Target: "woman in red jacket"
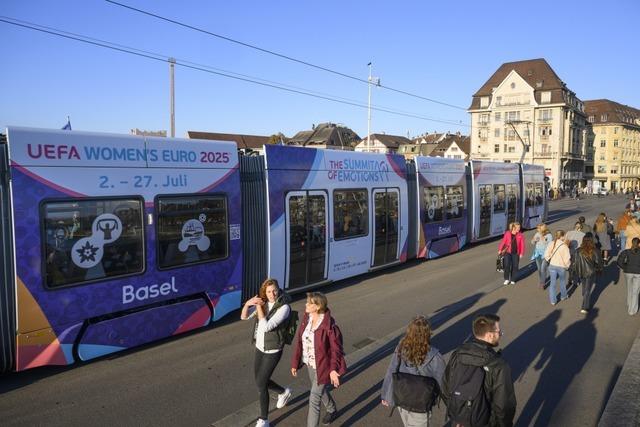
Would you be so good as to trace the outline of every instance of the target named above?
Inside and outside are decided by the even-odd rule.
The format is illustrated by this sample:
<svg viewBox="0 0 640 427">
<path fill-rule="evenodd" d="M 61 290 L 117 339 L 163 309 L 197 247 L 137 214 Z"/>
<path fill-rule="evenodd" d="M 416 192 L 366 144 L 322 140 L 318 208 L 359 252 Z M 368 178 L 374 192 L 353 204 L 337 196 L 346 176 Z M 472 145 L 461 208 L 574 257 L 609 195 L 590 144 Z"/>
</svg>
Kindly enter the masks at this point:
<svg viewBox="0 0 640 427">
<path fill-rule="evenodd" d="M 515 285 L 515 278 L 518 271 L 519 260 L 524 254 L 525 245 L 524 241 L 524 237 L 520 230 L 521 226 L 519 222 L 514 222 L 509 225 L 509 230 L 505 232 L 498 249 L 498 256 L 503 255 L 504 265 L 504 285 Z"/>
<path fill-rule="evenodd" d="M 344 357 L 342 337 L 340 330 L 331 315 L 327 305 L 327 298 L 320 292 L 307 293 L 307 299 L 304 316 L 297 332 L 297 338 L 292 358 L 291 369 L 292 376 L 297 377 L 297 372 L 303 365 L 307 365 L 311 386 L 309 401 L 309 409 L 307 423 L 307 427 L 315 427 L 319 425 L 320 413 L 320 401 L 325 407 L 327 412 L 321 422 L 325 425 L 329 424 L 335 419 L 337 409 L 334 401 L 330 394 L 329 384 L 337 388 L 340 384 L 340 376 L 346 373 L 346 363 Z"/>
</svg>

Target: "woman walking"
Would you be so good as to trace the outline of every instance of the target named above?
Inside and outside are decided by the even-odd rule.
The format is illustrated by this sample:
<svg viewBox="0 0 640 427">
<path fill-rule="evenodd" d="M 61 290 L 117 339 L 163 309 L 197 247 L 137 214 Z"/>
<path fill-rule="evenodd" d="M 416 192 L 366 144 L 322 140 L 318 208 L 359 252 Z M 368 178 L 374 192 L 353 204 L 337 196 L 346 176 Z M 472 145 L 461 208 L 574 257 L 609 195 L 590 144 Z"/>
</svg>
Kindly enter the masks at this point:
<svg viewBox="0 0 640 427">
<path fill-rule="evenodd" d="M 498 255 L 503 256 L 504 262 L 504 285 L 515 285 L 515 280 L 518 270 L 519 259 L 524 255 L 524 237 L 520 230 L 521 227 L 519 222 L 514 222 L 509 225 L 509 230 L 504 233 L 503 238 L 498 249 Z"/>
<path fill-rule="evenodd" d="M 549 298 L 552 305 L 557 305 L 556 288 L 556 281 L 559 281 L 561 297 L 561 301 L 568 298 L 566 286 L 567 282 L 567 271 L 571 264 L 570 252 L 568 247 L 564 241 L 565 233 L 563 230 L 558 230 L 555 234 L 553 243 L 549 244 L 545 252 L 544 258 L 549 264 L 550 283 L 549 290 Z"/>
<path fill-rule="evenodd" d="M 579 279 L 582 286 L 582 300 L 581 313 L 586 314 L 590 308 L 590 301 L 591 293 L 595 284 L 596 276 L 602 272 L 603 268 L 603 260 L 600 252 L 596 248 L 592 233 L 588 233 L 582 238 L 582 243 L 575 253 L 575 257 L 572 264 L 573 268 L 573 273 L 577 279 Z"/>
<path fill-rule="evenodd" d="M 424 316 L 417 316 L 408 325 L 404 336 L 394 351 L 383 382 L 381 394 L 382 405 L 394 407 L 395 403 L 393 399 L 393 372 L 401 372 L 434 378 L 441 388 L 445 365 L 444 359 L 438 350 L 430 345 L 431 337 L 431 324 Z M 428 427 L 429 423 L 430 413 L 414 412 L 398 407 L 404 427 Z"/>
<path fill-rule="evenodd" d="M 544 254 L 548 244 L 553 241 L 553 237 L 546 224 L 541 223 L 536 226 L 537 231 L 531 242 L 534 246 L 534 251 L 531 259 L 536 262 L 539 278 L 539 288 L 543 290 L 548 273 L 544 263 Z"/>
<path fill-rule="evenodd" d="M 254 319 L 252 339 L 255 347 L 254 375 L 259 395 L 260 413 L 255 427 L 264 427 L 269 426 L 268 416 L 269 408 L 269 389 L 279 394 L 276 407 L 281 408 L 286 405 L 292 394 L 291 388 L 284 388 L 273 381 L 271 377 L 282 356 L 282 351 L 284 344 L 282 329 L 290 314 L 289 297 L 281 292 L 276 279 L 266 279 L 260 287 L 259 294 L 246 302 L 242 308 L 241 315 L 241 320 Z"/>
<path fill-rule="evenodd" d="M 336 389 L 340 384 L 340 377 L 346 373 L 346 363 L 344 357 L 342 335 L 340 330 L 331 315 L 325 295 L 319 292 L 307 293 L 307 298 L 304 317 L 297 332 L 297 338 L 291 364 L 291 372 L 293 376 L 297 377 L 297 372 L 303 365 L 307 365 L 311 385 L 307 423 L 307 427 L 315 427 L 319 425 L 320 415 L 320 401 L 325 407 L 327 412 L 322 421 L 323 425 L 329 425 L 335 418 L 337 409 L 328 386 L 333 385 Z"/>
<path fill-rule="evenodd" d="M 597 218 L 595 223 L 593 227 L 593 231 L 600 245 L 600 249 L 602 252 L 603 258 L 605 263 L 609 261 L 609 251 L 611 251 L 611 240 L 609 234 L 608 226 L 608 222 L 605 214 L 601 213 Z"/>
<path fill-rule="evenodd" d="M 618 257 L 617 261 L 618 265 L 624 272 L 627 286 L 627 306 L 629 315 L 634 315 L 638 312 L 640 291 L 640 238 L 634 237 L 631 241 L 631 248 L 623 251 Z"/>
</svg>

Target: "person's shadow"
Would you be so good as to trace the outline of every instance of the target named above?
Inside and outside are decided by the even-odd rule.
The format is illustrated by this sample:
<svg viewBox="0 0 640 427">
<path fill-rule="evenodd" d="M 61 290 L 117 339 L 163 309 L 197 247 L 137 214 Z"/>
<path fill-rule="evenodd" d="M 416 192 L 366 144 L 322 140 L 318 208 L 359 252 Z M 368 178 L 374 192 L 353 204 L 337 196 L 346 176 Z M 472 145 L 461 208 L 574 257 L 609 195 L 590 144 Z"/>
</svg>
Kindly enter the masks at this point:
<svg viewBox="0 0 640 427">
<path fill-rule="evenodd" d="M 514 383 L 520 380 L 539 354 L 548 346 L 553 344 L 558 328 L 557 323 L 560 317 L 560 310 L 554 310 L 543 319 L 530 327 L 511 342 L 502 352 L 504 358 L 510 365 Z"/>
<path fill-rule="evenodd" d="M 548 426 L 553 419 L 554 424 L 563 425 L 562 417 L 554 417 L 555 409 L 574 379 L 582 369 L 594 351 L 597 332 L 593 321 L 598 316 L 598 309 L 594 308 L 582 319 L 576 322 L 566 329 L 554 340 L 546 346 L 534 368 L 538 370 L 544 369 L 534 391 L 525 405 L 517 421 L 516 426 Z M 565 426 L 568 420 L 564 420 Z M 521 373 L 523 368 L 519 368 Z"/>
</svg>

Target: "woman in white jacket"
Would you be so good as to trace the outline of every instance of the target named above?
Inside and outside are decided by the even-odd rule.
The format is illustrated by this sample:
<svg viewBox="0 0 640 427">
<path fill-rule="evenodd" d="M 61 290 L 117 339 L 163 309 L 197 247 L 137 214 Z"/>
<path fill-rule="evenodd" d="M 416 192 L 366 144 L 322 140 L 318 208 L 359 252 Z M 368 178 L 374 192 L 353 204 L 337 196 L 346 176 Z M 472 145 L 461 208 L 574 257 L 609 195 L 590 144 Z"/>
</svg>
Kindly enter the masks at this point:
<svg viewBox="0 0 640 427">
<path fill-rule="evenodd" d="M 569 248 L 564 241 L 565 237 L 565 233 L 562 229 L 555 232 L 554 241 L 547 246 L 544 257 L 548 261 L 549 265 L 550 284 L 549 289 L 549 297 L 551 305 L 556 305 L 557 301 L 556 288 L 556 281 L 559 280 L 560 286 L 561 301 L 568 298 L 566 285 L 567 281 L 568 270 L 571 264 L 571 257 Z"/>
</svg>

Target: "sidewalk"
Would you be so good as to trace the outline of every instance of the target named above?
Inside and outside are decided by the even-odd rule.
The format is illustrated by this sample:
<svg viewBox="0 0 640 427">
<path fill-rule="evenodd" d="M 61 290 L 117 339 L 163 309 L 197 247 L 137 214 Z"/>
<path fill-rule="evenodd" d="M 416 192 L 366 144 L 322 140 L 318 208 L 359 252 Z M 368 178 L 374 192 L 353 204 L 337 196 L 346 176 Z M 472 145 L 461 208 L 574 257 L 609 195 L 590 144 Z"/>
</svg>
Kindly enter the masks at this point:
<svg viewBox="0 0 640 427">
<path fill-rule="evenodd" d="M 512 369 L 518 403 L 516 425 L 537 425 L 580 426 L 597 424 L 640 327 L 640 316 L 629 317 L 626 313 L 624 280 L 618 276 L 617 268 L 614 262 L 608 266 L 593 295 L 594 309 L 586 316 L 579 313 L 581 300 L 580 289 L 575 290 L 570 298 L 554 307 L 550 305 L 547 292 L 537 289 L 535 271 L 529 270 L 530 275 L 512 287 L 500 287 L 481 298 L 476 303 L 436 327 L 433 343 L 448 358 L 451 351 L 469 336 L 472 318 L 478 313 L 492 312 L 502 316 L 501 327 L 506 332 L 501 342 L 505 357 Z M 385 346 L 380 339 L 377 351 L 364 361 L 355 365 L 353 359 L 344 384 L 332 393 L 339 407 L 339 417 L 332 425 L 341 426 L 358 425 L 401 426 L 398 414 L 388 419 L 389 410 L 380 405 L 379 391 L 389 360 L 389 356 L 397 341 L 385 337 L 388 341 Z M 285 408 L 273 412 L 270 419 L 275 426 L 300 426 L 306 423 L 307 406 L 306 393 L 299 396 Z M 435 427 L 444 423 L 444 405 L 434 411 L 433 420 Z M 298 393 L 307 390 L 307 381 L 297 380 Z M 441 315 L 436 315 L 435 324 Z M 619 278 L 621 283 L 614 284 Z"/>
</svg>

